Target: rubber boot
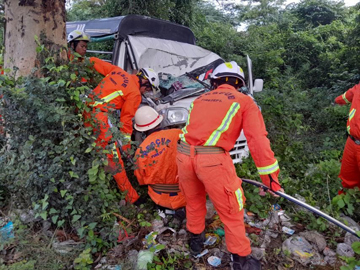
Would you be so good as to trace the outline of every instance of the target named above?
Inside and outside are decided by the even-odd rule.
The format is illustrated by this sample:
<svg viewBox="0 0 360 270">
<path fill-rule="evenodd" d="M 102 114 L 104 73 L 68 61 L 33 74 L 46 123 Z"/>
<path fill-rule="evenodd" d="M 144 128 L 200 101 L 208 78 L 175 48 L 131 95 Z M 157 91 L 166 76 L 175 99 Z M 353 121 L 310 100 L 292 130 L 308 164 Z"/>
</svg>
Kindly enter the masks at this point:
<svg viewBox="0 0 360 270">
<path fill-rule="evenodd" d="M 236 254 L 232 254 L 232 262 L 233 260 L 232 270 L 261 270 L 261 265 L 260 261 L 256 259 L 249 255 L 250 256 L 240 256 Z"/>
<path fill-rule="evenodd" d="M 204 247 L 205 237 L 205 233 L 204 231 L 200 234 L 194 234 L 190 232 L 190 242 L 189 240 L 190 253 L 194 256 L 195 256 L 201 253 Z"/>
</svg>

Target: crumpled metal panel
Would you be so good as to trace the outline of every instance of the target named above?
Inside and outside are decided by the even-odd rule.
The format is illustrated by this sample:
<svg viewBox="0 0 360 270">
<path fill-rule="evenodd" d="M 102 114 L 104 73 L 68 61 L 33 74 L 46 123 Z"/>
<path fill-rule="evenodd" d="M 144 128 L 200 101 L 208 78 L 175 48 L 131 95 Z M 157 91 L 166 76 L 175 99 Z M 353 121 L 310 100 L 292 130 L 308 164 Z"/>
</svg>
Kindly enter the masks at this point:
<svg viewBox="0 0 360 270">
<path fill-rule="evenodd" d="M 198 46 L 174 41 L 157 39 L 153 38 L 133 36 L 129 36 L 129 41 L 131 45 L 138 67 L 151 67 L 157 72 L 168 73 L 177 76 L 181 75 L 208 64 L 218 59 L 222 58 L 214 53 Z"/>
</svg>

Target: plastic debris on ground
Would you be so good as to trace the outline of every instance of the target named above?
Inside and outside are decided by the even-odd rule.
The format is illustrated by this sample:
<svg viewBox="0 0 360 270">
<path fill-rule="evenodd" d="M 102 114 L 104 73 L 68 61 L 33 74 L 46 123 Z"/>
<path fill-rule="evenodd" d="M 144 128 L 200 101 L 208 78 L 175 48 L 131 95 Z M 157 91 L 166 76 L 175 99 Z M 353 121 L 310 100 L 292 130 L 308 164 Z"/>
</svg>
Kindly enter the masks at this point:
<svg viewBox="0 0 360 270">
<path fill-rule="evenodd" d="M 207 200 L 206 203 L 206 207 L 207 211 L 206 215 L 205 219 L 206 217 L 206 220 L 211 219 L 216 213 L 216 211 L 213 204 L 210 200 Z"/>
<path fill-rule="evenodd" d="M 311 243 L 314 243 L 318 251 L 322 252 L 326 247 L 326 242 L 325 237 L 316 231 L 306 231 L 304 232 L 300 232 L 299 235 L 303 237 L 308 241 Z"/>
<path fill-rule="evenodd" d="M 272 205 L 272 210 L 275 211 L 280 211 L 281 209 L 280 205 L 279 204 L 276 204 Z"/>
<path fill-rule="evenodd" d="M 154 253 L 148 250 L 143 250 L 139 251 L 137 259 L 137 269 L 142 270 L 147 270 L 147 265 L 148 263 L 152 263 L 154 255 Z"/>
<path fill-rule="evenodd" d="M 292 236 L 283 242 L 282 249 L 290 251 L 294 258 L 296 260 L 305 266 L 311 263 L 316 264 L 320 264 L 318 263 L 320 256 L 315 250 L 311 244 L 303 237 L 299 236 Z"/>
<path fill-rule="evenodd" d="M 220 228 L 217 229 L 213 232 L 215 233 L 221 237 L 225 236 L 225 232 L 224 229 Z"/>
<path fill-rule="evenodd" d="M 283 232 L 289 235 L 293 235 L 295 231 L 287 227 L 283 226 L 282 229 Z"/>
<path fill-rule="evenodd" d="M 344 243 L 341 243 L 337 245 L 336 252 L 339 256 L 354 257 L 355 254 L 351 246 L 348 245 Z"/>
<path fill-rule="evenodd" d="M 198 258 L 202 257 L 210 252 L 208 251 L 210 250 L 206 249 L 204 250 L 199 254 L 193 257 Z"/>
<path fill-rule="evenodd" d="M 214 267 L 216 267 L 220 265 L 221 263 L 221 259 L 219 257 L 215 256 L 209 256 L 207 260 L 210 265 Z"/>
<path fill-rule="evenodd" d="M 220 242 L 221 239 L 220 238 L 217 234 L 207 234 L 205 235 L 206 239 L 204 243 L 205 246 L 213 247 Z"/>
<path fill-rule="evenodd" d="M 8 221 L 1 229 L 0 227 L 0 242 L 5 242 L 10 240 L 10 239 L 14 238 L 13 227 L 13 223 L 12 221 Z"/>
<path fill-rule="evenodd" d="M 145 238 L 143 242 L 145 248 L 150 249 L 151 247 L 155 247 L 157 243 L 155 242 L 157 241 L 155 241 L 158 234 L 158 233 L 153 231 L 151 232 L 145 236 Z"/>
<path fill-rule="evenodd" d="M 252 227 L 248 224 L 245 224 L 245 227 L 246 233 L 250 234 L 254 233 L 252 234 L 261 235 L 259 234 L 263 231 L 262 230 L 256 227 Z"/>
</svg>

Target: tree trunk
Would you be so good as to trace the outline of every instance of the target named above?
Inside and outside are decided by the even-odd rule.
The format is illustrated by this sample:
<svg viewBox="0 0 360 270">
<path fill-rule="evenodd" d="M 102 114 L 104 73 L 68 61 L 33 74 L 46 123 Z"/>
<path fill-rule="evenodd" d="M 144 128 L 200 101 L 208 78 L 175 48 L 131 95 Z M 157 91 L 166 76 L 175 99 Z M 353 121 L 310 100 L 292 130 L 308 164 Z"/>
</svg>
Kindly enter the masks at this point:
<svg viewBox="0 0 360 270">
<path fill-rule="evenodd" d="M 55 52 L 66 46 L 66 28 L 65 5 L 65 0 L 5 0 L 5 19 L 6 23 L 5 38 L 5 43 L 4 66 L 12 70 L 14 67 L 19 68 L 15 76 L 25 76 L 30 74 L 34 67 L 39 67 L 42 63 L 39 55 L 37 54 L 36 49 L 39 45 L 35 42 L 35 36 L 38 36 L 40 43 L 51 52 Z"/>
</svg>

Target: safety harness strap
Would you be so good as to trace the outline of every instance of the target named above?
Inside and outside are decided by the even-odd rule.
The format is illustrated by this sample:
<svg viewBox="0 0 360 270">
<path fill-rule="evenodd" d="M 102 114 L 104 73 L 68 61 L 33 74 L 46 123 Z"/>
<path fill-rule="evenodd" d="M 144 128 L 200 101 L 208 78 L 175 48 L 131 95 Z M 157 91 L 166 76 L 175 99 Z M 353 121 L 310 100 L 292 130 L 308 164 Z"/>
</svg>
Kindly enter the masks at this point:
<svg viewBox="0 0 360 270">
<path fill-rule="evenodd" d="M 155 192 L 168 193 L 175 193 L 180 191 L 179 185 L 177 184 L 151 184 L 153 185 L 149 185 Z"/>
<path fill-rule="evenodd" d="M 360 145 L 360 139 L 357 138 L 349 134 L 349 137 L 356 143 L 354 144 Z"/>
<path fill-rule="evenodd" d="M 182 153 L 186 155 L 191 156 L 191 151 L 193 147 L 193 149 L 194 155 L 203 154 L 216 154 L 223 153 L 226 151 L 225 150 L 219 147 L 209 146 L 193 146 L 186 143 L 180 140 L 177 148 L 178 152 Z"/>
</svg>

